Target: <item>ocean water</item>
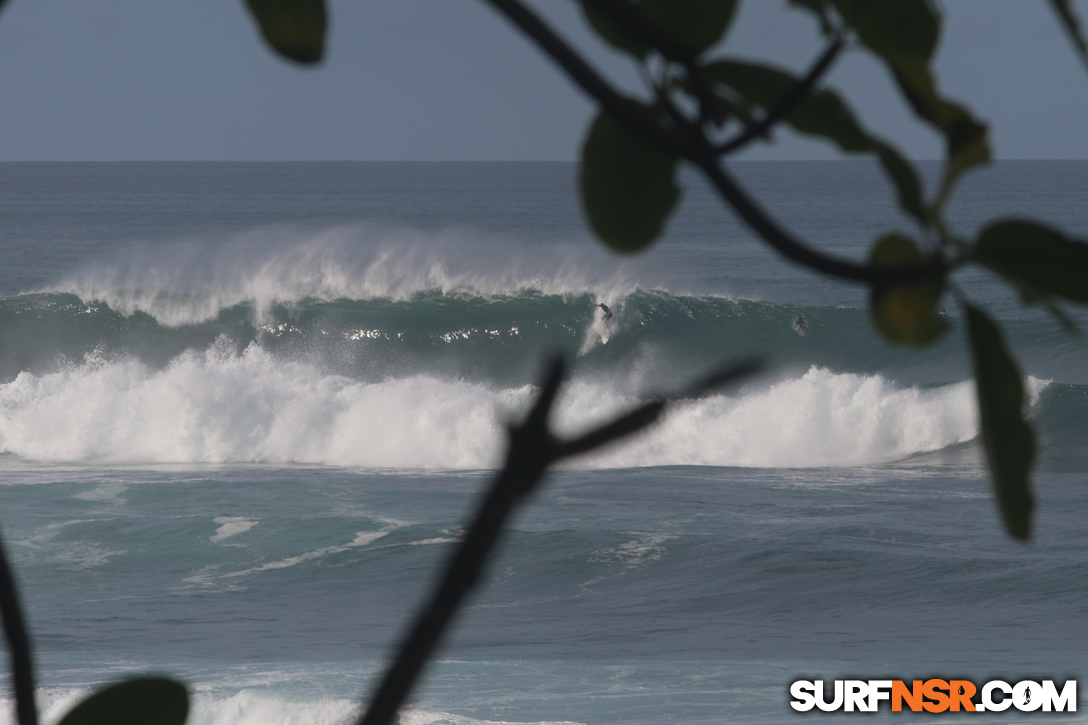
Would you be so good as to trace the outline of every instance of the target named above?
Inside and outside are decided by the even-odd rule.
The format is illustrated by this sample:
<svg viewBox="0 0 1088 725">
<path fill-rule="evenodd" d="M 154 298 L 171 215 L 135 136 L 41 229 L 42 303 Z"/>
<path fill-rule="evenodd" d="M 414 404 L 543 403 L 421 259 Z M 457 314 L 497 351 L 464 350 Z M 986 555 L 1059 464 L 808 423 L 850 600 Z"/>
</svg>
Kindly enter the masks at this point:
<svg viewBox="0 0 1088 725">
<path fill-rule="evenodd" d="M 1042 440 L 1035 472 L 1036 536 L 1025 546 L 1002 534 L 978 444 L 977 414 L 961 309 L 946 300 L 953 334 L 924 352 L 887 347 L 869 324 L 865 289 L 817 278 L 766 251 L 694 177 L 686 178 L 684 203 L 663 241 L 643 256 L 616 258 L 587 237 L 570 163 L 0 164 L 0 528 L 15 567 L 32 634 L 44 722 L 55 723 L 88 689 L 131 673 L 164 672 L 189 683 L 198 725 L 328 725 L 352 722 L 502 457 L 504 425 L 526 410 L 548 357 L 562 353 L 572 369 L 556 410 L 555 428 L 572 435 L 647 398 L 677 390 L 715 366 L 755 354 L 767 356 L 768 370 L 734 389 L 678 404 L 648 433 L 555 470 L 512 522 L 488 573 L 401 716 L 401 725 L 782 723 L 830 716 L 792 711 L 787 690 L 795 679 L 1072 679 L 1084 675 L 1088 611 L 1088 344 L 981 273 L 960 274 L 956 283 L 999 319 L 1028 377 L 1030 412 Z M 876 168 L 864 162 L 748 163 L 735 169 L 783 223 L 822 249 L 859 259 L 880 232 L 909 229 Z M 950 206 L 956 231 L 967 236 L 994 215 L 1027 215 L 1087 237 L 1088 162 L 1004 162 L 969 178 Z M 615 313 L 607 330 L 593 304 L 604 301 Z M 877 719 L 909 722 L 936 719 L 884 712 Z M 1083 720 L 1079 713 L 1029 716 L 1063 722 Z M 12 722 L 11 697 L 4 697 L 0 722 Z M 804 337 L 790 327 L 797 314 L 809 322 Z"/>
</svg>

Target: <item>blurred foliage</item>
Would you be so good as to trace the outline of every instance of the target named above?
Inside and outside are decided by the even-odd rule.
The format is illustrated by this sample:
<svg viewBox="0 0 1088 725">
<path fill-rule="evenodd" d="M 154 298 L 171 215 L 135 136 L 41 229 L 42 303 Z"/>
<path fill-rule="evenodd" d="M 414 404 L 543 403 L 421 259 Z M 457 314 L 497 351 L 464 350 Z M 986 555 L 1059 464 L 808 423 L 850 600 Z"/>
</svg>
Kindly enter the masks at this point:
<svg viewBox="0 0 1088 725">
<path fill-rule="evenodd" d="M 59 725 L 184 725 L 189 713 L 189 703 L 187 689 L 181 684 L 163 677 L 137 677 L 104 687 L 80 702 L 62 718 Z"/>
<path fill-rule="evenodd" d="M 324 0 L 245 0 L 247 7 L 257 23 L 262 37 L 276 52 L 285 58 L 300 64 L 313 64 L 322 60 L 324 54 L 327 14 Z"/>
<path fill-rule="evenodd" d="M 972 241 L 955 236 L 945 217 L 945 204 L 965 172 L 992 160 L 987 127 L 965 104 L 942 94 L 931 64 L 940 40 L 942 16 L 929 0 L 789 0 L 789 5 L 812 16 L 827 48 L 804 75 L 762 61 L 728 56 L 727 37 L 738 3 L 701 0 L 579 0 L 587 21 L 605 43 L 630 57 L 645 85 L 633 91 L 594 77 L 595 70 L 572 71 L 570 62 L 560 62 L 567 74 L 604 107 L 591 127 L 582 151 L 582 198 L 589 222 L 602 241 L 622 253 L 644 249 L 660 236 L 677 204 L 676 162 L 686 161 L 706 173 L 714 186 L 758 236 L 791 259 L 821 273 L 869 285 L 873 325 L 889 343 L 917 347 L 928 346 L 949 331 L 941 300 L 950 293 L 967 312 L 968 334 L 976 376 L 982 441 L 994 482 L 995 499 L 1007 533 L 1019 539 L 1030 538 L 1032 506 L 1030 479 L 1035 453 L 1021 375 L 995 324 L 954 284 L 953 273 L 967 265 L 982 265 L 1012 286 L 1027 304 L 1043 304 L 1063 326 L 1075 327 L 1058 302 L 1088 302 L 1088 245 L 1044 224 L 1027 220 L 995 220 Z M 773 127 L 779 124 L 834 145 L 844 154 L 872 155 L 886 174 L 913 233 L 889 232 L 873 240 L 867 265 L 839 260 L 790 235 L 726 174 L 725 159 L 748 144 L 773 142 Z M 862 127 L 843 95 L 822 82 L 843 47 L 867 53 L 887 69 L 892 84 L 919 120 L 943 138 L 945 153 L 937 188 L 927 197 L 918 170 L 889 143 Z M 522 19 L 518 0 L 485 0 L 505 14 L 557 61 L 550 32 Z M 1088 51 L 1072 3 L 1054 0 L 1049 4 L 1086 64 Z M 603 84 L 622 102 L 596 89 Z"/>
<path fill-rule="evenodd" d="M 948 331 L 948 324 L 938 311 L 936 307 L 942 295 L 942 278 L 935 276 L 908 284 L 873 284 L 871 292 L 871 310 L 876 327 L 887 340 L 904 345 L 917 346 L 929 345 Z M 923 253 L 912 239 L 899 234 L 892 233 L 881 237 L 873 247 L 870 259 L 872 266 L 892 267 L 920 263 L 924 261 Z"/>
</svg>

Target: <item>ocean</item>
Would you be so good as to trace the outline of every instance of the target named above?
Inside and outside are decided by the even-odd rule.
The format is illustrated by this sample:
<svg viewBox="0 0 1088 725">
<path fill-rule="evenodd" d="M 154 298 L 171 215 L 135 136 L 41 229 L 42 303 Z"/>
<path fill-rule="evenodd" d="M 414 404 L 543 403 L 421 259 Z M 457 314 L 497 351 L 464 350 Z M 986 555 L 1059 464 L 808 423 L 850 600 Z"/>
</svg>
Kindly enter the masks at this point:
<svg viewBox="0 0 1088 725">
<path fill-rule="evenodd" d="M 578 207 L 575 165 L 563 163 L 3 163 L 0 171 L 0 528 L 17 577 L 34 646 L 40 710 L 51 725 L 94 686 L 131 674 L 164 673 L 188 683 L 194 725 L 329 725 L 353 722 L 504 455 L 504 427 L 527 410 L 550 356 L 564 355 L 571 372 L 556 407 L 555 428 L 569 436 L 735 360 L 764 355 L 768 368 L 738 386 L 674 405 L 659 425 L 630 441 L 563 464 L 516 514 L 485 577 L 400 717 L 401 725 L 780 723 L 870 716 L 794 712 L 788 688 L 797 679 L 1069 680 L 1085 675 L 1088 592 L 1088 344 L 981 271 L 959 273 L 956 284 L 998 319 L 1028 378 L 1030 414 L 1040 437 L 1034 539 L 1023 545 L 1003 533 L 982 458 L 963 310 L 946 297 L 951 335 L 920 352 L 883 344 L 869 320 L 866 289 L 817 277 L 768 252 L 693 175 L 665 237 L 645 255 L 618 258 L 590 238 Z M 737 162 L 735 171 L 785 226 L 826 251 L 860 260 L 881 232 L 910 230 L 877 166 L 863 162 Z M 952 224 L 966 238 L 993 216 L 1028 215 L 1088 238 L 1088 162 L 1001 162 L 966 179 L 950 205 Z M 1083 714 L 1009 712 L 993 720 L 1083 722 Z M 885 704 L 878 721 L 919 722 L 964 717 L 889 712 Z M 13 723 L 12 699 L 5 689 L 0 723 Z M 805 336 L 790 326 L 799 314 L 808 322 Z M 615 313 L 605 329 L 598 301 Z M 1084 308 L 1066 308 L 1086 328 Z"/>
</svg>

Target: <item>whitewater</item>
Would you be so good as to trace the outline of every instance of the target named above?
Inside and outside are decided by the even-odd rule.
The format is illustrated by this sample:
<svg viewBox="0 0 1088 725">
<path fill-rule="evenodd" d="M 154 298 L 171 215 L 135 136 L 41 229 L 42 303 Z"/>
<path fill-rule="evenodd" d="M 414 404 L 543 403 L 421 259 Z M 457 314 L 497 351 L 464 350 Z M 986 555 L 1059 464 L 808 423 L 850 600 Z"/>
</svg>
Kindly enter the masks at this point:
<svg viewBox="0 0 1088 725">
<path fill-rule="evenodd" d="M 201 354 L 186 354 L 155 371 L 132 359 L 109 363 L 97 359 L 40 377 L 25 373 L 0 387 L 0 450 L 32 460 L 125 463 L 294 463 L 386 468 L 482 469 L 500 464 L 504 421 L 527 409 L 534 388 L 492 389 L 479 384 L 417 376 L 369 384 L 323 373 L 304 363 L 280 363 L 254 343 L 239 354 L 218 345 Z M 661 426 L 627 449 L 573 463 L 577 466 L 612 467 L 687 465 L 782 467 L 861 464 L 897 460 L 919 452 L 939 450 L 977 437 L 977 409 L 970 384 L 958 383 L 939 389 L 900 388 L 877 376 L 838 374 L 814 367 L 802 376 L 738 398 L 716 395 L 676 406 Z M 568 385 L 556 408 L 556 428 L 571 435 L 593 422 L 604 422 L 641 401 L 592 380 L 578 379 Z"/>
<path fill-rule="evenodd" d="M 1088 344 L 983 273 L 962 274 L 956 283 L 999 320 L 1027 376 L 1028 414 L 1039 434 L 1036 538 L 1026 547 L 1003 535 L 979 445 L 978 413 L 961 309 L 947 299 L 951 334 L 923 352 L 887 346 L 870 324 L 865 290 L 813 277 L 764 250 L 693 178 L 687 178 L 683 208 L 658 246 L 642 256 L 614 257 L 586 235 L 570 164 L 0 164 L 0 459 L 5 507 L 0 523 L 26 604 L 38 662 L 39 706 L 48 725 L 93 687 L 129 673 L 165 672 L 191 687 L 194 723 L 350 723 L 504 454 L 505 431 L 531 404 L 548 361 L 561 355 L 571 370 L 555 406 L 553 428 L 569 437 L 655 398 L 670 404 L 662 422 L 629 441 L 563 463 L 513 522 L 481 588 L 400 719 L 404 725 L 794 722 L 785 694 L 794 679 L 861 677 L 1071 678 L 1083 670 L 1088 563 L 1081 521 L 1088 510 Z M 875 166 L 840 163 L 740 163 L 738 173 L 796 232 L 834 254 L 863 259 L 870 236 L 903 226 Z M 1088 164 L 1007 162 L 971 178 L 949 209 L 964 235 L 995 213 L 1027 213 L 1088 236 L 1075 189 L 1088 179 Z M 712 369 L 755 357 L 767 363 L 759 375 L 691 400 L 680 393 Z M 11 722 L 10 696 L 0 704 L 0 722 Z"/>
</svg>

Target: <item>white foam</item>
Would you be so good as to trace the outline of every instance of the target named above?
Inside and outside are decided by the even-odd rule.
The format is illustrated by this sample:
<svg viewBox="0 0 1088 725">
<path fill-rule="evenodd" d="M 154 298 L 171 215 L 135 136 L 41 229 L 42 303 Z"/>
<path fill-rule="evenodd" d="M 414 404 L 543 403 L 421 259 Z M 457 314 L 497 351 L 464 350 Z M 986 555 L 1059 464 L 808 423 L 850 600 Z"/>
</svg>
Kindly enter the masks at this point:
<svg viewBox="0 0 1088 725">
<path fill-rule="evenodd" d="M 128 489 L 128 485 L 121 482 L 108 482 L 99 485 L 91 491 L 75 494 L 74 493 L 73 498 L 102 503 L 120 503 L 122 504 L 128 502 L 120 495 Z"/>
<path fill-rule="evenodd" d="M 617 299 L 634 287 L 625 273 L 626 263 L 607 254 L 599 245 L 560 243 L 537 245 L 515 244 L 509 239 L 460 230 L 424 231 L 384 227 L 372 223 L 315 230 L 284 227 L 257 228 L 227 240 L 183 241 L 157 247 L 129 249 L 114 259 L 100 261 L 40 291 L 74 293 L 86 302 L 104 302 L 121 314 L 147 313 L 164 325 L 174 326 L 214 319 L 220 311 L 245 302 L 253 305 L 259 323 L 265 322 L 273 305 L 296 303 L 303 300 L 376 299 L 408 300 L 422 291 L 485 296 L 515 295 L 530 291 L 556 295 L 594 293 Z"/>
<path fill-rule="evenodd" d="M 972 439 L 978 435 L 976 402 L 971 381 L 935 388 L 899 387 L 879 376 L 840 374 L 814 367 L 799 378 L 791 378 L 739 397 L 719 395 L 677 405 L 656 429 L 628 446 L 595 456 L 588 464 L 595 467 L 668 465 L 673 464 L 766 467 L 850 466 L 898 460 L 916 453 L 937 450 Z M 580 395 L 592 399 L 597 392 L 574 389 L 566 413 L 572 420 L 590 413 Z M 595 410 L 601 406 L 590 403 L 587 407 Z"/>
<path fill-rule="evenodd" d="M 196 697 L 192 715 L 189 721 L 192 725 L 346 725 L 354 721 L 359 715 L 359 704 L 347 698 L 332 698 L 313 701 L 295 701 L 260 690 L 244 689 L 235 694 L 224 698 Z"/>
<path fill-rule="evenodd" d="M 379 516 L 378 521 L 382 527 L 378 530 L 356 532 L 353 539 L 349 542 L 310 550 L 264 563 L 241 570 L 220 574 L 214 571 L 209 572 L 205 571 L 185 579 L 188 583 L 206 586 L 231 580 L 266 571 L 289 568 L 303 563 L 320 559 L 350 550 L 367 546 L 380 539 L 397 529 L 407 525 L 404 521 Z"/>
<path fill-rule="evenodd" d="M 63 717 L 81 701 L 92 692 L 88 689 L 60 688 L 38 688 L 36 694 L 36 703 L 39 708 L 41 722 L 45 725 L 53 725 L 60 722 Z M 15 725 L 14 710 L 14 700 L 5 696 L 0 701 L 0 725 Z"/>
<path fill-rule="evenodd" d="M 277 360 L 254 344 L 238 355 L 225 346 L 182 356 L 159 372 L 128 358 L 110 362 L 98 360 L 39 377 L 26 372 L 0 387 L 0 450 L 31 459 L 54 461 L 103 461 L 129 463 L 230 462 L 318 463 L 389 468 L 478 468 L 494 463 L 500 432 L 494 410 L 495 396 L 481 386 L 416 377 L 370 384 L 325 374 L 309 366 Z"/>
<path fill-rule="evenodd" d="M 201 687 L 191 693 L 191 709 L 187 725 L 348 725 L 358 720 L 362 708 L 356 699 L 331 696 L 300 696 L 262 687 L 247 687 L 228 693 Z M 517 724 L 501 720 L 485 720 L 441 711 L 407 707 L 399 716 L 400 725 L 579 725 L 568 721 L 543 721 Z M 38 688 L 37 697 L 43 725 L 56 725 L 73 708 L 93 692 L 95 688 Z M 14 725 L 14 703 L 9 696 L 0 699 L 0 725 Z"/>
<path fill-rule="evenodd" d="M 358 717 L 360 708 L 358 703 L 346 698 L 298 699 L 256 689 L 242 689 L 234 694 L 226 696 L 202 692 L 191 693 L 191 709 L 187 725 L 348 725 Z M 77 705 L 95 691 L 96 688 L 39 688 L 37 695 L 43 725 L 55 725 Z M 0 698 L 0 725 L 15 725 L 13 701 L 9 698 Z"/>
<path fill-rule="evenodd" d="M 657 561 L 665 555 L 667 550 L 665 544 L 676 537 L 661 534 L 643 533 L 636 538 L 613 547 L 602 549 L 593 553 L 590 558 L 595 561 L 602 562 L 617 562 L 629 568 L 636 568 L 650 562 Z"/>
<path fill-rule="evenodd" d="M 484 720 L 445 712 L 420 709 L 408 709 L 400 713 L 400 725 L 580 725 L 571 721 L 542 721 L 529 724 L 497 720 Z"/>
<path fill-rule="evenodd" d="M 0 387 L 0 450 L 30 460 L 135 463 L 259 462 L 321 464 L 374 468 L 476 469 L 494 467 L 502 460 L 505 420 L 528 405 L 534 391 L 531 385 L 497 391 L 481 384 L 419 376 L 368 383 L 328 374 L 312 366 L 279 360 L 255 344 L 239 353 L 222 344 L 200 354 L 188 352 L 160 371 L 131 360 L 95 360 L 48 375 L 23 374 Z M 675 405 L 662 423 L 636 440 L 570 463 L 578 467 L 623 467 L 665 465 L 707 465 L 773 467 L 844 466 L 890 461 L 972 440 L 978 433 L 975 397 L 971 381 L 932 388 L 900 387 L 877 375 L 841 374 L 814 367 L 804 374 L 734 397 L 720 395 Z M 639 401 L 595 380 L 573 380 L 557 403 L 556 427 L 569 434 L 633 406 Z M 1031 379 L 1028 392 L 1035 397 L 1047 383 Z"/>
<path fill-rule="evenodd" d="M 612 331 L 602 315 L 595 312 L 592 322 L 586 328 L 583 334 L 583 339 L 578 354 L 579 357 L 586 354 L 600 344 L 607 344 L 611 337 Z"/>
<path fill-rule="evenodd" d="M 48 562 L 51 568 L 60 569 L 82 570 L 103 566 L 109 563 L 112 558 L 126 554 L 125 550 L 111 549 L 99 543 L 78 539 L 72 540 L 62 535 L 67 527 L 91 522 L 95 519 L 75 519 L 64 522 L 49 524 L 41 528 L 33 530 L 29 536 L 17 541 L 20 545 L 31 552 L 30 556 Z"/>
<path fill-rule="evenodd" d="M 218 542 L 231 537 L 248 531 L 259 523 L 242 517 L 230 516 L 222 516 L 214 518 L 213 522 L 220 525 L 215 534 L 209 540 L 213 542 Z"/>
</svg>

